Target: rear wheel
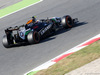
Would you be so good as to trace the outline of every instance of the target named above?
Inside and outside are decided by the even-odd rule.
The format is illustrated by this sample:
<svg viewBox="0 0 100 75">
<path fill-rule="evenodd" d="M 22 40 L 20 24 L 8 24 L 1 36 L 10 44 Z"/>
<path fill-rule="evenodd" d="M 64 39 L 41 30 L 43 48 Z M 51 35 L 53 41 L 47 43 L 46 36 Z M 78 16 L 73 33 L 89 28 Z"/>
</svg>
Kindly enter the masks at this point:
<svg viewBox="0 0 100 75">
<path fill-rule="evenodd" d="M 32 32 L 31 32 L 27 35 L 27 39 L 30 45 L 31 44 L 32 44 L 40 42 L 40 36 L 38 32 L 36 31 Z"/>
<path fill-rule="evenodd" d="M 3 41 L 2 42 L 4 47 L 9 48 L 10 46 L 10 44 L 9 43 L 6 35 L 3 36 Z"/>
<path fill-rule="evenodd" d="M 62 18 L 61 24 L 62 24 L 64 28 L 69 28 L 73 27 L 73 22 L 72 18 L 68 15 L 63 17 Z"/>
</svg>

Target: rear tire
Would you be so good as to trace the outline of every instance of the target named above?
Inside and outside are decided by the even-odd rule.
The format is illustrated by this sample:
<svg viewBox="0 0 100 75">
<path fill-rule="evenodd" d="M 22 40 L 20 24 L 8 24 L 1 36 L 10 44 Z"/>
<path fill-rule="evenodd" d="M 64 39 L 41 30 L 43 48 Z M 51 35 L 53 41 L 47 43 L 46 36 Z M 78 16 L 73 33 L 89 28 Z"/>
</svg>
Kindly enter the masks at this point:
<svg viewBox="0 0 100 75">
<path fill-rule="evenodd" d="M 73 26 L 73 22 L 72 18 L 68 15 L 63 17 L 62 16 L 61 24 L 62 24 L 64 28 L 72 28 Z"/>
<path fill-rule="evenodd" d="M 40 41 L 40 36 L 38 32 L 36 31 L 32 32 L 31 32 L 27 35 L 27 39 L 29 43 L 30 44 L 39 43 Z"/>
<path fill-rule="evenodd" d="M 9 48 L 10 46 L 10 44 L 9 43 L 6 35 L 3 36 L 3 41 L 2 42 L 4 47 Z"/>
</svg>

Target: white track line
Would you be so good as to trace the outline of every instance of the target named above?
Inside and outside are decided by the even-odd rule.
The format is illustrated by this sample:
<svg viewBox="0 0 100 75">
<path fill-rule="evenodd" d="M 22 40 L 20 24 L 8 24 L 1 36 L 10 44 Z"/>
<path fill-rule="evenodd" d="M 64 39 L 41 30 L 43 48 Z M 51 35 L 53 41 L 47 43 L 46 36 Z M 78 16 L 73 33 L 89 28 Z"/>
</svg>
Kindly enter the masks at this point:
<svg viewBox="0 0 100 75">
<path fill-rule="evenodd" d="M 44 0 L 41 0 L 35 3 L 25 7 L 13 12 L 2 17 L 0 17 L 0 19 L 12 14 L 16 13 L 17 12 L 27 8 L 34 5 L 43 1 Z"/>
<path fill-rule="evenodd" d="M 56 63 L 57 62 L 52 61 L 54 60 L 61 57 L 62 55 L 66 54 L 73 53 L 82 49 L 83 48 L 88 46 L 90 44 L 83 46 L 82 45 L 88 42 L 97 38 L 100 38 L 100 34 L 97 35 L 84 42 L 74 47 L 63 53 L 52 59 L 37 67 L 30 71 L 29 71 L 23 75 L 27 75 L 29 73 L 33 71 L 38 71 L 44 69 L 46 69 L 50 66 Z"/>
</svg>

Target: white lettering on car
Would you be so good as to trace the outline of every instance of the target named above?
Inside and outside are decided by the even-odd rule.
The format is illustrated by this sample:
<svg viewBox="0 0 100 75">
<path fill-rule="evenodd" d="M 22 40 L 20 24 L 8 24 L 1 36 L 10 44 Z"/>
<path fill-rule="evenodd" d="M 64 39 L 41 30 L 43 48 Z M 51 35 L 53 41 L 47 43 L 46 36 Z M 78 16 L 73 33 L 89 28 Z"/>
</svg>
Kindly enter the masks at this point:
<svg viewBox="0 0 100 75">
<path fill-rule="evenodd" d="M 51 24 L 46 27 L 41 31 L 41 35 L 42 35 L 49 29 L 51 29 L 49 28 L 53 25 Z"/>
</svg>

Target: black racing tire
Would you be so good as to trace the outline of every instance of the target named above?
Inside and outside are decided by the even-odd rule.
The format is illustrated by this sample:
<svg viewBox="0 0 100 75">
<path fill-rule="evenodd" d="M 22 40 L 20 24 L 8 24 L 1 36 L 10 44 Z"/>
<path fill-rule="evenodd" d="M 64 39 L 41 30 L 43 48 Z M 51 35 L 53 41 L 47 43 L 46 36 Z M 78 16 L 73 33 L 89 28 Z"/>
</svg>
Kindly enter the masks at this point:
<svg viewBox="0 0 100 75">
<path fill-rule="evenodd" d="M 3 38 L 2 43 L 5 48 L 9 48 L 10 46 L 10 44 L 9 43 L 6 35 L 4 35 Z"/>
<path fill-rule="evenodd" d="M 38 32 L 36 31 L 32 32 L 30 32 L 27 36 L 28 43 L 31 44 L 39 43 L 40 41 L 40 36 Z"/>
<path fill-rule="evenodd" d="M 68 15 L 63 17 L 62 16 L 61 24 L 62 24 L 64 28 L 72 28 L 73 26 L 73 19 Z"/>
</svg>

